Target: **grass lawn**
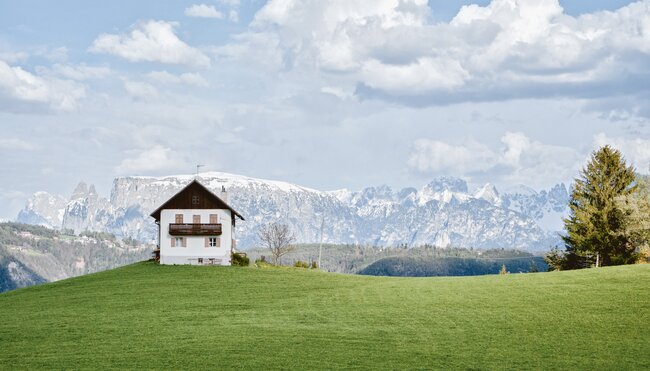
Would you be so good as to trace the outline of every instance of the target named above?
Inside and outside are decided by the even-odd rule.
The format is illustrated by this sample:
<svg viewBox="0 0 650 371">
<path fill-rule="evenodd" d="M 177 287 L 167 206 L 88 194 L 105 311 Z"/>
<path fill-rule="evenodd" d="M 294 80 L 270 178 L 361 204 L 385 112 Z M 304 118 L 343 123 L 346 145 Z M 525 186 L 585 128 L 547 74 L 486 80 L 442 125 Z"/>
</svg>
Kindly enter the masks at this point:
<svg viewBox="0 0 650 371">
<path fill-rule="evenodd" d="M 0 294 L 0 369 L 232 369 L 327 369 L 342 368 L 375 369 L 647 369 L 650 364 L 650 266 L 642 265 L 567 272 L 444 278 L 391 278 L 332 274 L 298 269 L 218 267 L 160 266 L 148 261 L 109 271 Z"/>
</svg>

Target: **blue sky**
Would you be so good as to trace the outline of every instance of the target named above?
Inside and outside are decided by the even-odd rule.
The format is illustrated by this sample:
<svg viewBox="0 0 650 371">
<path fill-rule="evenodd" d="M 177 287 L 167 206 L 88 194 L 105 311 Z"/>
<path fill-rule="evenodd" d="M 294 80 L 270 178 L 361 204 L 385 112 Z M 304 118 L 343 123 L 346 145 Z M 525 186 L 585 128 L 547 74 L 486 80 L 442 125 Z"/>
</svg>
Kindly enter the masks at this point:
<svg viewBox="0 0 650 371">
<path fill-rule="evenodd" d="M 4 132 L 0 140 L 0 164 L 8 174 L 0 184 L 0 218 L 13 218 L 32 192 L 42 190 L 67 195 L 78 181 L 93 183 L 107 196 L 113 177 L 129 175 L 166 175 L 192 172 L 196 163 L 206 164 L 206 169 L 288 181 L 323 190 L 387 184 L 394 187 L 419 186 L 440 175 L 463 176 L 474 188 L 491 181 L 503 190 L 521 183 L 540 188 L 573 179 L 592 150 L 605 143 L 617 147 L 638 170 L 647 174 L 650 158 L 650 1 L 576 1 L 534 0 L 452 1 L 448 0 L 306 1 L 283 0 L 273 1 L 216 0 L 212 1 L 117 1 L 98 3 L 79 1 L 0 1 L 0 120 Z"/>
</svg>

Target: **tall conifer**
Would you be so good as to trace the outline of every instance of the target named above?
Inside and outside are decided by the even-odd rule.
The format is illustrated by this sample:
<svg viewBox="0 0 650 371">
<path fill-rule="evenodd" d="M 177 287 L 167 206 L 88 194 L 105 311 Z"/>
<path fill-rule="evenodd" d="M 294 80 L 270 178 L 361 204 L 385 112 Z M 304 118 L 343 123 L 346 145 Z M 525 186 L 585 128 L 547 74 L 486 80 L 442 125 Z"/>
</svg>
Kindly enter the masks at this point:
<svg viewBox="0 0 650 371">
<path fill-rule="evenodd" d="M 635 259 L 635 247 L 626 231 L 628 223 L 628 215 L 617 200 L 630 195 L 635 191 L 635 173 L 633 167 L 627 165 L 620 152 L 608 146 L 604 146 L 593 153 L 589 162 L 575 181 L 570 200 L 570 216 L 564 220 L 567 235 L 563 237 L 566 247 L 564 269 L 579 268 L 593 264 L 597 266 L 615 265 L 633 263 Z"/>
</svg>

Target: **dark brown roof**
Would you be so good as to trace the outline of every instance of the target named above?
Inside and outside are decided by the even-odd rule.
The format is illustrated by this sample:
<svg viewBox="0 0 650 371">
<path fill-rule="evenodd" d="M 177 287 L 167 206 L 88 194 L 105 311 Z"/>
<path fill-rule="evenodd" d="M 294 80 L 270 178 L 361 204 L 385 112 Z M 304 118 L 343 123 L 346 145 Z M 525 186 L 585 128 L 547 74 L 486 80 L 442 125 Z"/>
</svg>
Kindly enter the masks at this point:
<svg viewBox="0 0 650 371">
<path fill-rule="evenodd" d="M 163 209 L 229 209 L 231 212 L 242 220 L 244 220 L 243 216 L 240 214 L 224 201 L 199 182 L 194 180 L 182 189 L 149 215 L 153 217 L 158 221 L 160 220 L 160 214 Z M 198 200 L 197 198 L 193 204 L 193 197 L 198 195 Z"/>
</svg>

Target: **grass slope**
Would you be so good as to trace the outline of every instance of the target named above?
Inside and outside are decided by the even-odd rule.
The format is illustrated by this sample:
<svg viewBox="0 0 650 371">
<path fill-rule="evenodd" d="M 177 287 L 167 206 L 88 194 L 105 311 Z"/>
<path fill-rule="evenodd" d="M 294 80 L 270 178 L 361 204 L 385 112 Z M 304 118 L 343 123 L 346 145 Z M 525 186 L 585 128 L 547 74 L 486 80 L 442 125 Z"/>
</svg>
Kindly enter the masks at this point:
<svg viewBox="0 0 650 371">
<path fill-rule="evenodd" d="M 342 275 L 295 269 L 265 269 L 226 267 L 159 266 L 149 262 L 0 294 L 0 369 L 182 369 L 278 368 L 311 369 L 354 368 L 371 369 L 505 369 L 557 368 L 564 369 L 613 369 L 646 368 L 650 362 L 648 325 L 650 318 L 650 266 L 629 266 L 568 272 L 445 278 L 396 278 Z"/>
</svg>

